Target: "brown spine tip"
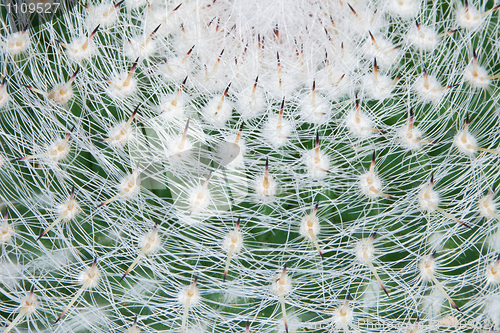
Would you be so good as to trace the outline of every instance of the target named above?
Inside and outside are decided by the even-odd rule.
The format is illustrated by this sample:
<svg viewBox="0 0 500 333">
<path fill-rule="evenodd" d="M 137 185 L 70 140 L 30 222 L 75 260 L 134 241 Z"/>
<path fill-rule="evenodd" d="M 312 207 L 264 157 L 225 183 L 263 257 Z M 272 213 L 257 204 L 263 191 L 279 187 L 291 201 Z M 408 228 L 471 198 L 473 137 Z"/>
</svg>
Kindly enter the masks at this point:
<svg viewBox="0 0 500 333">
<path fill-rule="evenodd" d="M 313 82 L 312 91 L 314 92 L 316 88 L 316 84 L 314 79 Z"/>
<path fill-rule="evenodd" d="M 370 32 L 372 31 L 368 31 L 371 39 L 373 43 L 374 42 L 375 43 L 376 42 L 374 37 L 372 33 Z"/>
<path fill-rule="evenodd" d="M 161 24 L 159 24 L 153 31 L 150 36 L 153 36 L 158 31 L 161 26 Z"/>
<path fill-rule="evenodd" d="M 429 184 L 432 185 L 434 184 L 434 174 L 431 174 L 431 178 L 430 179 Z"/>
<path fill-rule="evenodd" d="M 270 158 L 266 157 L 265 170 L 267 173 L 269 166 L 269 159 Z"/>
<path fill-rule="evenodd" d="M 236 223 L 236 228 L 239 228 L 240 224 L 241 217 L 238 217 L 238 219 Z"/>
<path fill-rule="evenodd" d="M 227 281 L 226 280 L 227 275 L 227 271 L 224 271 L 223 278 L 223 282 Z"/>
<path fill-rule="evenodd" d="M 356 11 L 354 10 L 352 6 L 348 3 L 347 4 L 348 6 L 354 15 L 357 15 Z"/>
<path fill-rule="evenodd" d="M 473 48 L 472 51 L 473 55 L 473 59 L 476 60 L 477 60 L 477 56 L 475 48 Z"/>
<path fill-rule="evenodd" d="M 464 222 L 460 220 L 458 220 L 459 224 L 460 224 L 465 227 L 469 229 L 471 229 L 473 228 Z"/>
<path fill-rule="evenodd" d="M 101 203 L 97 205 L 97 208 L 104 206 L 106 204 L 105 200 L 104 202 L 101 202 Z"/>
<path fill-rule="evenodd" d="M 72 79 L 74 79 L 79 72 L 80 71 L 80 67 L 78 67 L 73 74 L 71 78 Z"/>
<path fill-rule="evenodd" d="M 229 89 L 231 85 L 231 81 L 226 88 L 224 92 L 224 96 L 227 96 Z"/>
<path fill-rule="evenodd" d="M 138 104 L 131 115 L 131 118 L 135 118 L 135 117 L 137 114 L 138 110 L 141 105 L 142 104 Z"/>
<path fill-rule="evenodd" d="M 72 189 L 70 194 L 70 198 L 73 199 L 74 199 L 75 195 L 75 187 L 73 184 Z"/>
<path fill-rule="evenodd" d="M 409 116 L 410 120 L 413 120 L 414 116 L 414 114 L 413 107 L 411 107 L 409 111 Z"/>
<path fill-rule="evenodd" d="M 9 215 L 8 208 L 6 208 L 6 210 L 4 214 L 4 220 L 6 220 L 7 222 Z"/>
<path fill-rule="evenodd" d="M 116 3 L 114 7 L 116 8 L 120 6 L 125 0 L 123 0 L 119 1 L 117 4 Z"/>
<path fill-rule="evenodd" d="M 319 131 L 316 132 L 315 146 L 316 148 L 319 147 Z"/>
<path fill-rule="evenodd" d="M 374 57 L 373 66 L 374 71 L 377 71 L 378 69 L 377 65 L 377 61 L 376 57 Z"/>
<path fill-rule="evenodd" d="M 54 323 L 55 324 L 56 324 L 61 320 L 65 313 L 64 312 L 62 313 L 61 314 L 56 320 Z"/>
<path fill-rule="evenodd" d="M 55 39 L 56 42 L 64 48 L 67 48 L 67 45 L 62 41 L 58 39 Z"/>
<path fill-rule="evenodd" d="M 192 52 L 195 46 L 194 44 L 187 53 L 187 55 L 190 55 Z"/>
<path fill-rule="evenodd" d="M 96 28 L 92 31 L 91 36 L 94 36 L 97 32 L 100 26 L 100 24 L 96 26 Z"/>
<path fill-rule="evenodd" d="M 433 260 L 434 260 L 434 259 L 436 255 L 436 251 L 435 251 L 430 255 L 430 259 Z"/>
<path fill-rule="evenodd" d="M 44 230 L 38 237 L 36 240 L 39 241 L 46 233 Z"/>
<path fill-rule="evenodd" d="M 418 30 L 419 28 L 420 30 L 420 26 L 417 19 L 415 19 L 415 24 Z"/>
<path fill-rule="evenodd" d="M 137 57 L 132 66 L 130 71 L 132 72 L 135 71 L 136 67 L 137 67 L 138 63 L 140 57 Z"/>
<path fill-rule="evenodd" d="M 125 272 L 120 279 L 119 282 L 123 282 L 121 281 L 128 275 L 129 271 L 128 270 L 126 271 Z"/>
<path fill-rule="evenodd" d="M 385 286 L 383 284 L 381 287 L 382 289 L 385 293 L 388 298 L 389 296 L 389 294 Z"/>
<path fill-rule="evenodd" d="M 468 126 L 470 122 L 469 119 L 469 114 L 467 111 L 466 116 L 466 118 L 465 125 Z"/>
<path fill-rule="evenodd" d="M 371 163 L 374 164 L 375 164 L 376 151 L 374 149 L 372 156 Z"/>
<path fill-rule="evenodd" d="M 34 291 L 34 285 L 32 285 L 30 289 L 30 295 L 33 295 Z"/>
<path fill-rule="evenodd" d="M 183 4 L 181 3 L 175 7 L 172 11 L 173 12 L 177 11 L 181 6 Z"/>
</svg>

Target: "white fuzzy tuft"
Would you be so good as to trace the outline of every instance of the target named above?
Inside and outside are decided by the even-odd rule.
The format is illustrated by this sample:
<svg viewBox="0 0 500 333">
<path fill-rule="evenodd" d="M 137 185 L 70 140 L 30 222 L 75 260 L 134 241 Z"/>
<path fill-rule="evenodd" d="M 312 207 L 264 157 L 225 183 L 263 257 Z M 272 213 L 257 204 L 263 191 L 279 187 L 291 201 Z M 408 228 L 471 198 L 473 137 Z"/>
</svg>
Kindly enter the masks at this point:
<svg viewBox="0 0 500 333">
<path fill-rule="evenodd" d="M 177 301 L 182 305 L 189 308 L 190 307 L 195 306 L 199 303 L 200 299 L 200 294 L 198 289 L 195 285 L 191 284 L 191 285 L 185 287 L 178 293 L 177 297 Z"/>
<path fill-rule="evenodd" d="M 468 65 L 465 68 L 463 76 L 465 81 L 469 82 L 473 87 L 480 88 L 485 88 L 489 86 L 491 81 L 489 78 L 489 74 L 487 70 L 483 67 L 473 62 Z"/>
<path fill-rule="evenodd" d="M 221 101 L 221 96 L 217 96 L 212 98 L 202 110 L 202 114 L 205 121 L 213 125 L 222 126 L 231 118 L 233 107 L 232 103 L 225 99 Z"/>
<path fill-rule="evenodd" d="M 372 261 L 374 253 L 373 240 L 374 239 L 370 237 L 370 238 L 362 240 L 361 241 L 357 243 L 355 250 L 356 256 L 358 260 L 364 263 L 365 262 Z"/>
<path fill-rule="evenodd" d="M 3 221 L 1 226 L 0 227 L 0 244 L 10 242 L 11 238 L 14 234 L 14 229 L 11 224 L 8 223 L 8 219 L 4 218 L 2 218 Z"/>
<path fill-rule="evenodd" d="M 233 230 L 225 236 L 223 243 L 223 249 L 227 252 L 232 251 L 230 252 L 235 253 L 239 252 L 243 245 L 243 240 L 242 233 L 239 231 L 235 231 Z"/>
<path fill-rule="evenodd" d="M 496 284 L 500 283 L 500 268 L 499 261 L 497 260 L 487 266 L 486 269 L 486 277 L 489 284 Z"/>
<path fill-rule="evenodd" d="M 374 173 L 370 172 L 365 173 L 359 176 L 359 186 L 362 193 L 367 196 L 371 198 L 374 198 L 378 196 L 382 187 L 382 184 L 379 177 Z"/>
<path fill-rule="evenodd" d="M 436 47 L 439 41 L 439 37 L 435 31 L 432 27 L 424 26 L 420 26 L 413 28 L 408 34 L 408 40 L 417 50 L 422 51 L 429 51 L 427 52 L 433 51 Z"/>
<path fill-rule="evenodd" d="M 57 162 L 65 158 L 68 154 L 70 150 L 69 140 L 65 139 L 61 139 L 61 140 L 56 141 L 47 147 L 47 153 L 49 158 L 54 161 Z"/>
<path fill-rule="evenodd" d="M 7 91 L 7 87 L 6 84 L 0 84 L 0 109 L 6 106 L 9 102 L 11 98 L 10 97 Z"/>
<path fill-rule="evenodd" d="M 476 151 L 477 142 L 474 136 L 470 134 L 468 130 L 466 129 L 461 131 L 460 131 L 455 135 L 454 142 L 455 146 L 457 147 L 459 151 L 467 155 L 472 156 Z"/>
<path fill-rule="evenodd" d="M 152 253 L 153 252 L 157 251 L 161 244 L 161 239 L 158 233 L 157 227 L 154 227 L 153 230 L 141 237 L 140 241 L 139 242 L 141 248 L 144 254 Z"/>
<path fill-rule="evenodd" d="M 191 213 L 198 213 L 202 212 L 207 209 L 211 201 L 211 196 L 210 192 L 207 187 L 199 185 L 192 189 L 189 194 L 189 209 Z"/>
<path fill-rule="evenodd" d="M 276 274 L 270 289 L 274 292 L 273 293 L 279 296 L 285 295 L 291 291 L 292 289 L 292 279 L 285 273 L 281 272 L 277 274 Z"/>
<path fill-rule="evenodd" d="M 436 265 L 433 256 L 429 256 L 424 258 L 420 260 L 419 267 L 420 273 L 423 279 L 427 281 L 432 280 L 436 267 Z"/>
<path fill-rule="evenodd" d="M 99 269 L 98 270 L 97 265 L 93 264 L 90 268 L 88 268 L 81 273 L 78 278 L 80 282 L 83 286 L 85 288 L 93 288 L 97 286 L 100 278 L 101 273 Z"/>
<path fill-rule="evenodd" d="M 308 214 L 303 217 L 301 222 L 299 231 L 301 235 L 302 236 L 312 241 L 314 240 L 313 237 L 315 237 L 319 234 L 320 230 L 320 226 L 318 217 L 317 217 L 315 212 Z"/>
<path fill-rule="evenodd" d="M 122 197 L 130 197 L 135 195 L 139 192 L 140 186 L 140 180 L 138 176 L 138 173 L 136 171 L 130 175 L 123 178 L 117 188 L 118 188 L 119 192 Z"/>
<path fill-rule="evenodd" d="M 476 29 L 480 26 L 483 21 L 483 18 L 481 14 L 478 9 L 473 6 L 470 3 L 466 6 L 459 5 L 455 13 L 456 20 L 458 24 L 461 28 L 471 29 L 472 30 Z"/>
<path fill-rule="evenodd" d="M 439 194 L 435 191 L 433 190 L 431 185 L 427 185 L 423 187 L 419 193 L 418 198 L 420 206 L 420 209 L 423 211 L 431 212 L 435 210 L 435 207 L 439 205 L 439 201 L 440 199 Z"/>
<path fill-rule="evenodd" d="M 306 166 L 307 173 L 314 179 L 320 179 L 325 178 L 329 170 L 330 164 L 329 157 L 321 151 L 317 152 L 315 148 L 304 153 L 303 158 L 304 163 Z"/>
<path fill-rule="evenodd" d="M 64 203 L 58 207 L 58 211 L 59 215 L 63 219 L 68 221 L 75 217 L 81 209 L 79 204 L 78 203 L 75 199 L 70 198 Z"/>
<path fill-rule="evenodd" d="M 493 200 L 493 193 L 491 193 L 485 196 L 484 196 L 478 200 L 478 206 L 481 216 L 488 218 L 494 218 L 498 217 L 498 215 L 495 202 Z"/>
<path fill-rule="evenodd" d="M 440 84 L 436 77 L 429 75 L 422 75 L 416 79 L 413 88 L 424 102 L 431 102 L 435 103 L 439 101 L 445 92 L 445 90 Z"/>
<path fill-rule="evenodd" d="M 21 32 L 16 32 L 8 35 L 4 44 L 5 52 L 15 56 L 26 51 L 30 46 L 30 35 L 28 31 L 19 31 Z"/>
</svg>

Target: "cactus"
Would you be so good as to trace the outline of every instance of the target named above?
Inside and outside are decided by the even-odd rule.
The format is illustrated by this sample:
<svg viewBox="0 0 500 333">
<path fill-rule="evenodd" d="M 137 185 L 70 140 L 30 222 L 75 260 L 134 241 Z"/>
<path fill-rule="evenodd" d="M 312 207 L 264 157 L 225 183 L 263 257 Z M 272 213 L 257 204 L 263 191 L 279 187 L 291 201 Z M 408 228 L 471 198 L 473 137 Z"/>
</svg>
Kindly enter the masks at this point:
<svg viewBox="0 0 500 333">
<path fill-rule="evenodd" d="M 16 29 L 5 14 L 0 22 L 0 202 L 3 219 L 0 229 L 0 316 L 6 332 L 367 332 L 494 331 L 500 327 L 500 216 L 495 206 L 500 160 L 498 6 L 491 2 L 394 0 L 322 1 L 169 1 L 125 0 L 121 2 L 90 2 L 64 8 L 64 15 Z"/>
</svg>

